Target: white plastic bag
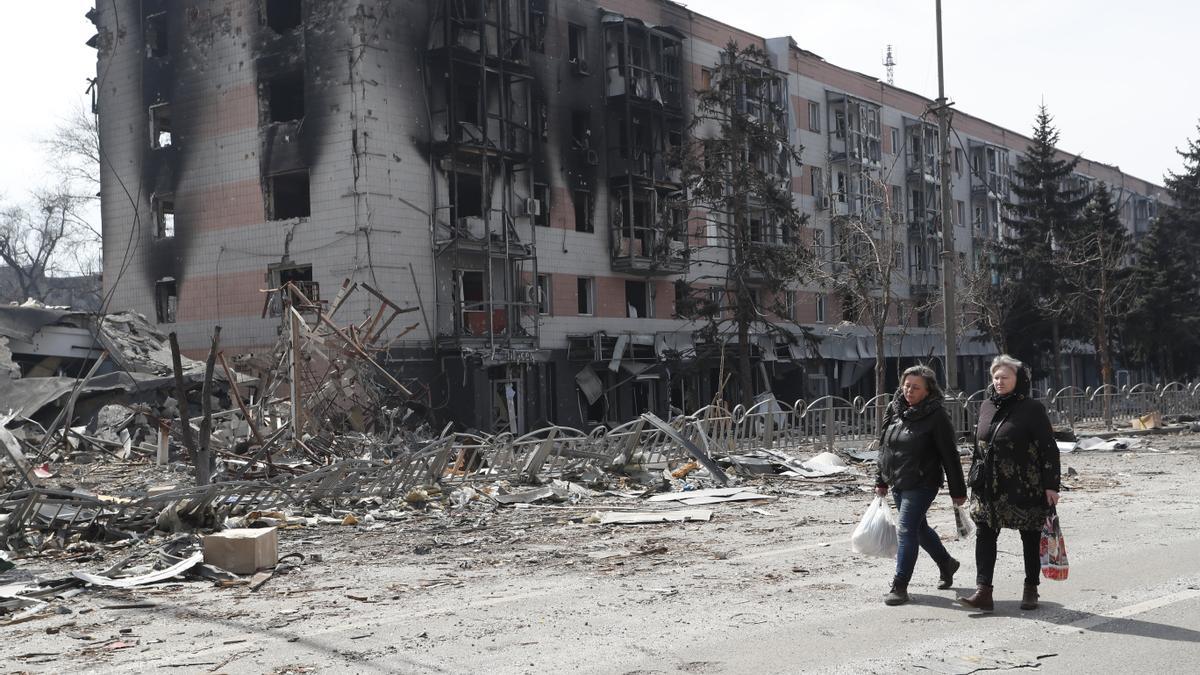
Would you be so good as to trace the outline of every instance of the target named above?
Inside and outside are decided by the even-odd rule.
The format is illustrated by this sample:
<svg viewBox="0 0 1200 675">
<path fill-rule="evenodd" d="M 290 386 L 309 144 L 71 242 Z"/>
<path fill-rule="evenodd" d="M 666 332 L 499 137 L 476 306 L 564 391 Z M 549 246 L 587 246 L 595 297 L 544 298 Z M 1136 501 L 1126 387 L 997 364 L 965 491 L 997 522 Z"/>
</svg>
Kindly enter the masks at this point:
<svg viewBox="0 0 1200 675">
<path fill-rule="evenodd" d="M 896 557 L 898 546 L 898 538 L 895 518 L 891 507 L 883 496 L 876 496 L 852 534 L 851 538 L 852 550 L 857 553 L 878 557 L 891 558 Z"/>
<path fill-rule="evenodd" d="M 965 539 L 970 537 L 974 533 L 975 527 L 973 522 L 966 507 L 962 505 L 956 505 L 954 509 L 956 528 L 959 539 Z"/>
</svg>

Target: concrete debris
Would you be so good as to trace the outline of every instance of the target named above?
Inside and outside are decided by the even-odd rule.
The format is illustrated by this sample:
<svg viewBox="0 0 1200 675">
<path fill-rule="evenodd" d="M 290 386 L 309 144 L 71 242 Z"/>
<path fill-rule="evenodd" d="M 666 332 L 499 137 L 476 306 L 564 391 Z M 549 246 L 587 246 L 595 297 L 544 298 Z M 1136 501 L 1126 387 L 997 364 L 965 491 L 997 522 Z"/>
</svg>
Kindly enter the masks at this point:
<svg viewBox="0 0 1200 675">
<path fill-rule="evenodd" d="M 681 510 L 646 512 L 605 512 L 597 514 L 595 521 L 602 525 L 640 524 L 648 524 L 672 522 L 706 522 L 711 519 L 712 511 L 703 509 L 693 509 L 689 510 Z"/>
</svg>

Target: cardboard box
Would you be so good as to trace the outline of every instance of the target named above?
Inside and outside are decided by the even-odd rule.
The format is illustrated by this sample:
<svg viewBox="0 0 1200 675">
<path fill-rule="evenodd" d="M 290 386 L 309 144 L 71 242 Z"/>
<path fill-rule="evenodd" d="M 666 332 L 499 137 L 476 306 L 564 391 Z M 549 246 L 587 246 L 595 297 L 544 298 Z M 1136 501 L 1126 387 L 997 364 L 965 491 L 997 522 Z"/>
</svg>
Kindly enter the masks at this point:
<svg viewBox="0 0 1200 675">
<path fill-rule="evenodd" d="M 251 574 L 262 568 L 274 567 L 278 560 L 278 535 L 275 527 L 232 529 L 204 536 L 202 544 L 204 562 L 236 574 Z"/>
</svg>

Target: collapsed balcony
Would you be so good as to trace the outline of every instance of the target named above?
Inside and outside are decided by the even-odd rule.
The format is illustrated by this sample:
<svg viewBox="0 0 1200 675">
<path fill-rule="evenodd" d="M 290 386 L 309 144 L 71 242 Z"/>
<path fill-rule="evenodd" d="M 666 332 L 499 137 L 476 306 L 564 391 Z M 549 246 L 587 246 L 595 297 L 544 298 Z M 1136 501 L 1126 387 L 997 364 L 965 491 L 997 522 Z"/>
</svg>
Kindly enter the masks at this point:
<svg viewBox="0 0 1200 675">
<path fill-rule="evenodd" d="M 836 163 L 864 164 L 877 168 L 881 162 L 881 139 L 880 106 L 871 102 L 845 94 L 830 91 L 827 95 L 828 108 L 833 116 L 830 137 L 830 161 Z"/>
<path fill-rule="evenodd" d="M 681 59 L 683 34 L 671 27 L 656 27 L 611 12 L 604 14 L 601 21 L 604 26 L 605 54 L 605 80 L 606 94 L 610 99 L 623 98 L 636 102 L 651 103 L 677 112 L 682 106 Z"/>
<path fill-rule="evenodd" d="M 904 134 L 905 144 L 904 152 L 906 168 L 906 177 L 909 182 L 936 184 L 940 181 L 940 164 L 939 160 L 940 140 L 940 133 L 936 126 L 932 124 L 906 118 L 904 122 L 905 128 Z"/>
<path fill-rule="evenodd" d="M 430 49 L 446 51 L 451 58 L 473 61 L 527 63 L 531 44 L 530 15 L 527 0 L 443 0 L 437 3 L 428 33 Z"/>
<path fill-rule="evenodd" d="M 613 271 L 643 275 L 678 274 L 687 270 L 689 263 L 689 253 L 685 213 L 683 209 L 672 204 L 664 192 L 652 189 L 635 190 L 625 189 L 615 191 L 611 217 L 612 265 Z"/>
</svg>

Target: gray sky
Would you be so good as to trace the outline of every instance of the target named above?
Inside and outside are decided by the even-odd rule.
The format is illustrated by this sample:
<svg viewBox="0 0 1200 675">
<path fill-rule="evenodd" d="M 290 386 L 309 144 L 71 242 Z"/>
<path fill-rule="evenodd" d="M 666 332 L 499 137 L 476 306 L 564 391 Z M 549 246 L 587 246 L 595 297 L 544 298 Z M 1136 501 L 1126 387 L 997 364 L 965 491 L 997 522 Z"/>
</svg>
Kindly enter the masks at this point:
<svg viewBox="0 0 1200 675">
<path fill-rule="evenodd" d="M 38 141 L 52 134 L 55 127 L 78 105 L 90 105 L 90 99 L 84 93 L 87 87 L 87 78 L 95 76 L 95 50 L 83 44 L 96 32 L 84 15 L 93 5 L 92 0 L 0 0 L 0 58 L 7 103 L 0 107 L 0 148 L 3 152 L 3 161 L 0 165 L 0 204 L 25 201 L 28 191 L 51 182 L 46 165 L 46 155 Z"/>
<path fill-rule="evenodd" d="M 944 0 L 947 93 L 960 109 L 1027 135 L 1040 101 L 1046 101 L 1062 133 L 1060 148 L 1120 167 L 1136 176 L 1159 183 L 1165 170 L 1182 168 L 1174 149 L 1196 136 L 1200 107 L 1193 33 L 1200 20 L 1200 3 L 1184 0 L 1142 0 L 1134 5 L 1106 0 Z M 27 191 L 48 182 L 44 153 L 38 144 L 73 107 L 85 103 L 86 78 L 95 76 L 95 52 L 83 44 L 94 32 L 84 16 L 92 0 L 1 0 L 0 5 L 0 55 L 9 104 L 0 108 L 0 146 L 6 155 L 0 167 L 0 203 L 23 200 Z M 882 59 L 887 43 L 895 47 L 896 85 L 933 98 L 937 91 L 933 0 L 823 0 L 819 2 L 788 2 L 780 0 L 693 0 L 686 4 L 694 10 L 769 38 L 790 33 L 801 46 L 840 66 L 883 77 Z"/>
</svg>

